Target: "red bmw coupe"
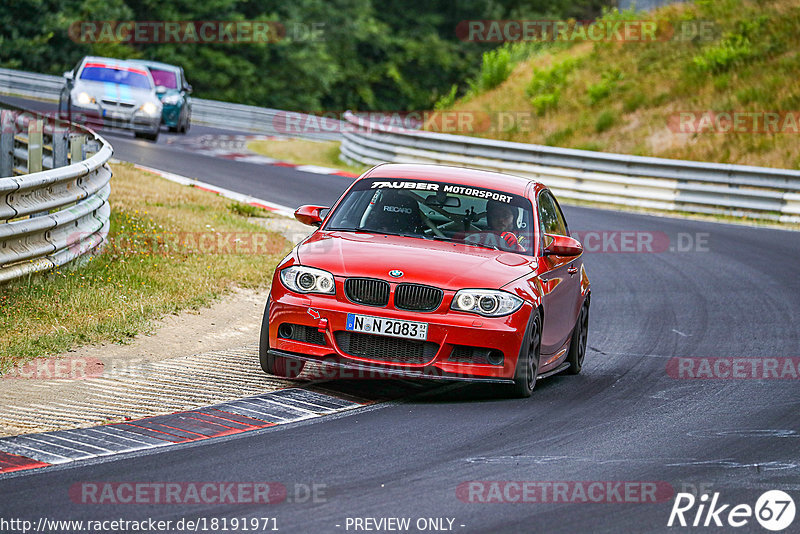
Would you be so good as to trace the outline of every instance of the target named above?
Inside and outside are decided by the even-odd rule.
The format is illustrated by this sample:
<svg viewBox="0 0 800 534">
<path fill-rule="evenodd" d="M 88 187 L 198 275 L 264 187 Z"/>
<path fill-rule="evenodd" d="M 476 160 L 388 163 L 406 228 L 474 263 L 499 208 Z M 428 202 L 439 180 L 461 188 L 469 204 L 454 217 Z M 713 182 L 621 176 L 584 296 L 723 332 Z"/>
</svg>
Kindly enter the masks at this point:
<svg viewBox="0 0 800 534">
<path fill-rule="evenodd" d="M 553 194 L 539 182 L 498 173 L 436 165 L 386 164 L 374 167 L 355 181 L 324 217 L 325 206 L 302 206 L 294 215 L 301 222 L 320 227 L 280 262 L 276 269 L 261 328 L 259 360 L 264 372 L 284 377 L 298 377 L 306 362 L 323 362 L 328 365 L 394 376 L 492 382 L 500 384 L 515 396 L 529 397 L 537 379 L 563 371 L 574 375 L 581 371 L 586 347 L 590 289 L 579 242 L 570 237 L 567 222 Z"/>
</svg>

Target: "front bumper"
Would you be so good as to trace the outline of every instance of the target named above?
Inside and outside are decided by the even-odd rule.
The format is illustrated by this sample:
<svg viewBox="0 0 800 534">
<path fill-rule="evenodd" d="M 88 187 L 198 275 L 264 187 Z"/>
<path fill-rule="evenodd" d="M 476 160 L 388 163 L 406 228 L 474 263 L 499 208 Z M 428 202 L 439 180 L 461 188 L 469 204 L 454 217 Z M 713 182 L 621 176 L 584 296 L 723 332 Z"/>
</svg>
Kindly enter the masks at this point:
<svg viewBox="0 0 800 534">
<path fill-rule="evenodd" d="M 158 131 L 160 126 L 160 114 L 149 115 L 139 111 L 118 111 L 105 109 L 99 106 L 91 107 L 76 106 L 73 102 L 72 109 L 73 116 L 80 117 L 81 122 L 85 122 L 89 124 L 100 126 L 104 128 L 114 128 L 146 133 L 154 133 Z"/>
<path fill-rule="evenodd" d="M 453 381 L 485 382 L 490 383 L 513 384 L 513 379 L 484 377 L 478 376 L 468 376 L 446 373 L 439 373 L 415 369 L 379 367 L 354 361 L 337 361 L 326 359 L 324 364 L 341 370 L 335 377 L 340 378 L 369 378 L 373 379 L 388 378 L 403 378 L 426 379 Z M 270 349 L 269 353 L 276 356 L 311 362 L 320 362 L 319 358 L 305 355 Z M 349 375 L 347 371 L 355 371 Z"/>
<path fill-rule="evenodd" d="M 179 125 L 182 108 L 182 104 L 163 104 L 161 123 L 169 127 L 176 127 Z"/>
<path fill-rule="evenodd" d="M 387 307 L 381 308 L 344 302 L 333 296 L 305 295 L 279 291 L 273 292 L 269 315 L 269 344 L 274 354 L 306 361 L 317 361 L 344 368 L 377 371 L 392 375 L 419 378 L 437 378 L 449 380 L 481 380 L 493 382 L 508 382 L 513 380 L 518 356 L 531 309 L 527 303 L 518 311 L 505 317 L 491 318 L 449 310 L 454 292 L 447 292 L 438 310 L 434 312 L 410 312 Z M 371 355 L 347 353 L 337 339 L 346 333 L 347 313 L 353 313 L 402 320 L 425 322 L 429 325 L 426 343 L 435 344 L 436 348 L 422 361 L 415 363 L 393 361 L 393 353 L 384 353 Z M 470 362 L 455 358 L 454 348 L 466 348 L 497 350 L 502 353 L 502 363 Z M 316 343 L 279 336 L 279 329 L 284 324 L 299 325 L 308 330 L 319 332 Z M 387 338 L 371 334 L 361 334 L 373 338 Z"/>
</svg>

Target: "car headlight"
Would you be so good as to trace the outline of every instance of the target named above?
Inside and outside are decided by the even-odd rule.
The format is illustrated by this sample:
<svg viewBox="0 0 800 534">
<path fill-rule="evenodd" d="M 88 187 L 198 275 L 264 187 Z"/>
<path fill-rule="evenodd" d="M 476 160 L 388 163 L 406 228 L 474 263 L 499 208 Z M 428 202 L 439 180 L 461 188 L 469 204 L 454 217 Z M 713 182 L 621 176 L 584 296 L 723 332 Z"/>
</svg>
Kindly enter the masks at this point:
<svg viewBox="0 0 800 534">
<path fill-rule="evenodd" d="M 86 106 L 92 104 L 96 102 L 95 98 L 91 96 L 85 92 L 80 92 L 77 96 L 77 101 L 79 105 Z"/>
<path fill-rule="evenodd" d="M 178 94 L 172 94 L 166 96 L 162 99 L 162 103 L 169 105 L 175 105 L 179 103 L 182 97 Z"/>
<path fill-rule="evenodd" d="M 156 105 L 151 102 L 147 102 L 142 105 L 140 109 L 145 113 L 149 115 L 155 115 L 158 110 L 156 106 Z"/>
<path fill-rule="evenodd" d="M 457 292 L 451 304 L 451 309 L 492 317 L 497 317 L 510 314 L 518 310 L 524 302 L 521 298 L 504 291 L 495 290 L 473 289 L 465 289 Z"/>
<path fill-rule="evenodd" d="M 283 284 L 289 289 L 295 292 L 302 293 L 310 293 L 335 294 L 334 280 L 333 275 L 326 271 L 312 267 L 298 266 L 291 266 L 280 271 L 280 277 Z"/>
</svg>

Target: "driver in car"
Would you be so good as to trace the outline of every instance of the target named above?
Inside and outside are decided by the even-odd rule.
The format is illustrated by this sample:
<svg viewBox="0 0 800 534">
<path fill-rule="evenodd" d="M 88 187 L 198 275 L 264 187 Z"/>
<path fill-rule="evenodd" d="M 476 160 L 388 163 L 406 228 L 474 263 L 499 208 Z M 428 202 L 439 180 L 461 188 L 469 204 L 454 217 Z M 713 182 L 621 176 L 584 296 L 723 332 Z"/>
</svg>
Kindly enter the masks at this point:
<svg viewBox="0 0 800 534">
<path fill-rule="evenodd" d="M 504 242 L 507 250 L 522 252 L 526 250 L 520 243 L 521 239 L 517 234 L 518 230 L 515 221 L 515 214 L 516 208 L 510 205 L 497 201 L 491 200 L 487 202 L 486 214 L 488 226 L 488 230 L 496 232 Z"/>
</svg>

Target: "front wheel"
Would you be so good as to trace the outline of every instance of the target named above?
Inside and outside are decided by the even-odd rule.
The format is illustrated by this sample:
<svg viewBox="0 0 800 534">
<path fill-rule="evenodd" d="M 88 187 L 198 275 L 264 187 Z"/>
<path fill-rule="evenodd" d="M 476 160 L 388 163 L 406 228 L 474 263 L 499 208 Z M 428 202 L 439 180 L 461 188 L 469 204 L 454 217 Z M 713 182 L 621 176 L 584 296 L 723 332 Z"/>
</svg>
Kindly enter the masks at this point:
<svg viewBox="0 0 800 534">
<path fill-rule="evenodd" d="M 570 343 L 570 349 L 566 361 L 570 364 L 565 373 L 575 376 L 581 372 L 585 357 L 587 341 L 589 306 L 587 301 L 582 307 L 575 325 Z"/>
<path fill-rule="evenodd" d="M 529 325 L 521 347 L 517 363 L 514 379 L 514 383 L 510 392 L 513 397 L 522 398 L 530 397 L 535 386 L 538 373 L 540 351 L 541 333 L 541 319 L 537 310 L 534 309 L 532 318 L 529 322 Z"/>
<path fill-rule="evenodd" d="M 303 370 L 305 362 L 301 360 L 297 360 L 273 355 L 269 353 L 269 317 L 270 299 L 268 299 L 265 309 L 260 332 L 259 354 L 260 364 L 262 369 L 265 373 L 286 378 L 297 378 Z"/>
</svg>

